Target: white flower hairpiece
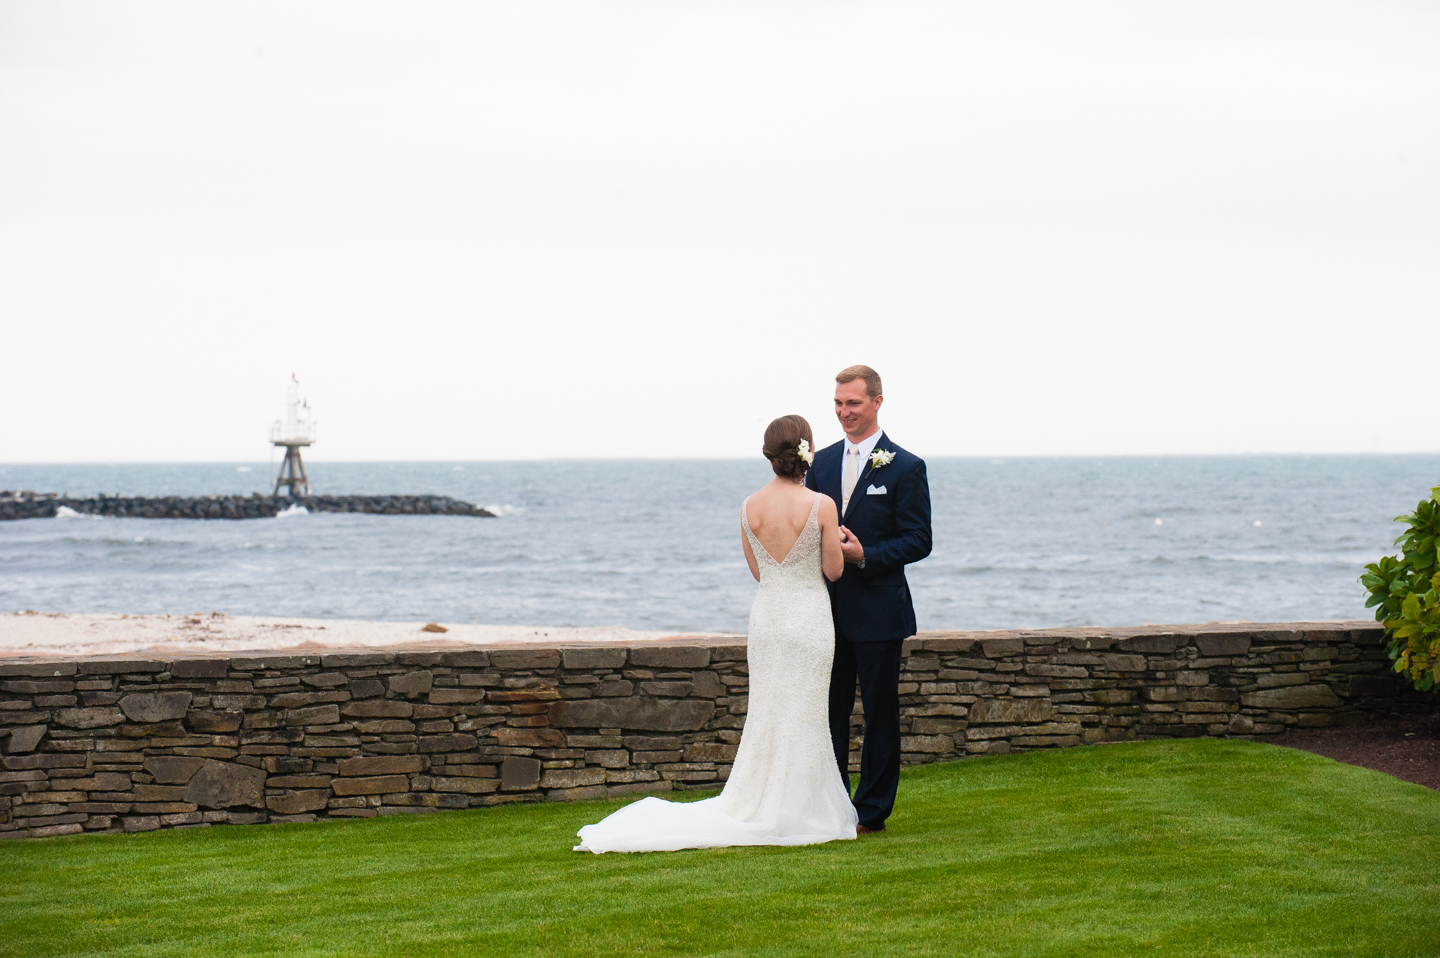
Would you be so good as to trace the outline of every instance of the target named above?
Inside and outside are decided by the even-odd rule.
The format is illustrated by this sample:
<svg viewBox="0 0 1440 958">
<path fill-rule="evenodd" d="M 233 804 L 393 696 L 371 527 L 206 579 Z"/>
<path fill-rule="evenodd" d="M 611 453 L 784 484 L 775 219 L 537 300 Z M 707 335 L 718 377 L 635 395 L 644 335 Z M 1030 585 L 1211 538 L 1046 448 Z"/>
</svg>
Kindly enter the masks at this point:
<svg viewBox="0 0 1440 958">
<path fill-rule="evenodd" d="M 808 466 L 813 464 L 814 457 L 809 444 L 808 440 L 802 438 L 799 442 L 797 449 L 798 455 Z"/>
<path fill-rule="evenodd" d="M 895 459 L 895 452 L 876 448 L 873 450 L 870 457 L 873 469 L 877 469 L 889 464 Z"/>
</svg>

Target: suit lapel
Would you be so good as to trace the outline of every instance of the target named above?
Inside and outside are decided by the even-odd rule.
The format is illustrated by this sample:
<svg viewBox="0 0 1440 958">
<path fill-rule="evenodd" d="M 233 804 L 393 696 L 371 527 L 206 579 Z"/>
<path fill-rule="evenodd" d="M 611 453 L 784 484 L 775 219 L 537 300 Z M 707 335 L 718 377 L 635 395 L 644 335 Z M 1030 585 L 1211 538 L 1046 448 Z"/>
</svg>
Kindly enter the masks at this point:
<svg viewBox="0 0 1440 958">
<path fill-rule="evenodd" d="M 849 506 L 841 523 L 848 522 L 849 518 L 854 512 L 859 502 L 866 494 L 865 490 L 868 486 L 868 479 L 875 470 L 872 459 L 867 457 L 866 466 L 860 476 L 852 493 Z M 883 431 L 872 449 L 872 455 L 875 450 L 888 450 L 887 437 Z M 842 476 L 843 474 L 843 447 L 842 449 Z"/>
<path fill-rule="evenodd" d="M 835 504 L 838 513 L 842 502 L 842 471 L 837 466 L 833 473 L 833 482 L 829 471 L 820 473 L 826 478 L 823 483 L 817 480 L 818 491 L 831 497 Z M 839 451 L 836 461 L 843 468 L 844 448 L 843 441 L 838 447 Z M 823 465 L 827 471 L 831 468 L 830 463 L 819 461 L 817 456 L 817 466 Z M 824 455 L 830 451 L 826 449 L 819 455 Z"/>
</svg>

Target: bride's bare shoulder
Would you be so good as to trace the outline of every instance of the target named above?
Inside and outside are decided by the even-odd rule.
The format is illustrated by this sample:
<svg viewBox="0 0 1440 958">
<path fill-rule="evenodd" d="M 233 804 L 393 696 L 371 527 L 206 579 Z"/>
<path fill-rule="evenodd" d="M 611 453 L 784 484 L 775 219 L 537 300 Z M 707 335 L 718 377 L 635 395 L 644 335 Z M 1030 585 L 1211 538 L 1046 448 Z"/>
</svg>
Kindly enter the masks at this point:
<svg viewBox="0 0 1440 958">
<path fill-rule="evenodd" d="M 774 510 L 776 503 L 774 491 L 768 484 L 755 491 L 744 500 L 742 507 L 749 521 L 752 525 L 763 521 L 766 516 Z"/>
</svg>

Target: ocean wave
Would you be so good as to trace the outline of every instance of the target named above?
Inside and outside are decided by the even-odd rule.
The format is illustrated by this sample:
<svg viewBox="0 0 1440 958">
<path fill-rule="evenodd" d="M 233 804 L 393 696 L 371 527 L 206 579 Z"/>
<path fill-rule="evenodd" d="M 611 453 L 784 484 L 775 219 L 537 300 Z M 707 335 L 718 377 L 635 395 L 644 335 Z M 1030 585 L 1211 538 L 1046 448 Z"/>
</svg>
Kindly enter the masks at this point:
<svg viewBox="0 0 1440 958">
<path fill-rule="evenodd" d="M 59 519 L 99 519 L 103 518 L 102 516 L 83 513 L 77 511 L 67 506 L 58 506 L 54 518 Z"/>
<path fill-rule="evenodd" d="M 107 535 L 94 537 L 93 536 L 65 536 L 58 540 L 69 545 L 81 546 L 89 548 L 112 548 L 126 549 L 138 545 L 149 547 L 162 546 L 175 546 L 186 548 L 194 544 L 181 540 L 167 540 L 149 536 L 123 536 Z"/>
<path fill-rule="evenodd" d="M 522 514 L 526 511 L 524 507 L 517 507 L 509 504 L 497 505 L 492 504 L 484 507 L 487 511 L 498 517 Z"/>
<path fill-rule="evenodd" d="M 298 503 L 294 503 L 275 515 L 276 519 L 309 514 L 306 507 Z"/>
<path fill-rule="evenodd" d="M 1362 567 L 1365 562 L 1375 560 L 1371 553 L 1328 553 L 1316 551 L 1312 552 L 1273 554 L 1242 554 L 1198 555 L 1193 558 L 1201 560 L 1269 565 L 1337 565 Z"/>
</svg>

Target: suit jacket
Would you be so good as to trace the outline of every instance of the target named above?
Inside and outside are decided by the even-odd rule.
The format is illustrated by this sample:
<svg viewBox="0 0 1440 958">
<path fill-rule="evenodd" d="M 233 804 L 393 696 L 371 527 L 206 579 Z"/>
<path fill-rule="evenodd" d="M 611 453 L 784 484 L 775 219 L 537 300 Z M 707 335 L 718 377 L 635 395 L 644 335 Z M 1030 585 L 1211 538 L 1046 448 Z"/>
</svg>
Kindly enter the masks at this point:
<svg viewBox="0 0 1440 958">
<path fill-rule="evenodd" d="M 857 642 L 888 641 L 909 637 L 917 632 L 916 619 L 904 567 L 929 555 L 932 549 L 931 508 L 925 461 L 895 445 L 883 431 L 874 449 L 891 451 L 896 455 L 890 464 L 877 468 L 866 459 L 846 511 L 842 512 L 840 522 L 858 538 L 865 552 L 865 568 L 848 562 L 840 579 L 829 585 L 837 633 Z M 805 481 L 807 488 L 830 495 L 841 513 L 844 440 L 817 452 Z M 878 493 L 867 493 L 872 486 Z"/>
</svg>

